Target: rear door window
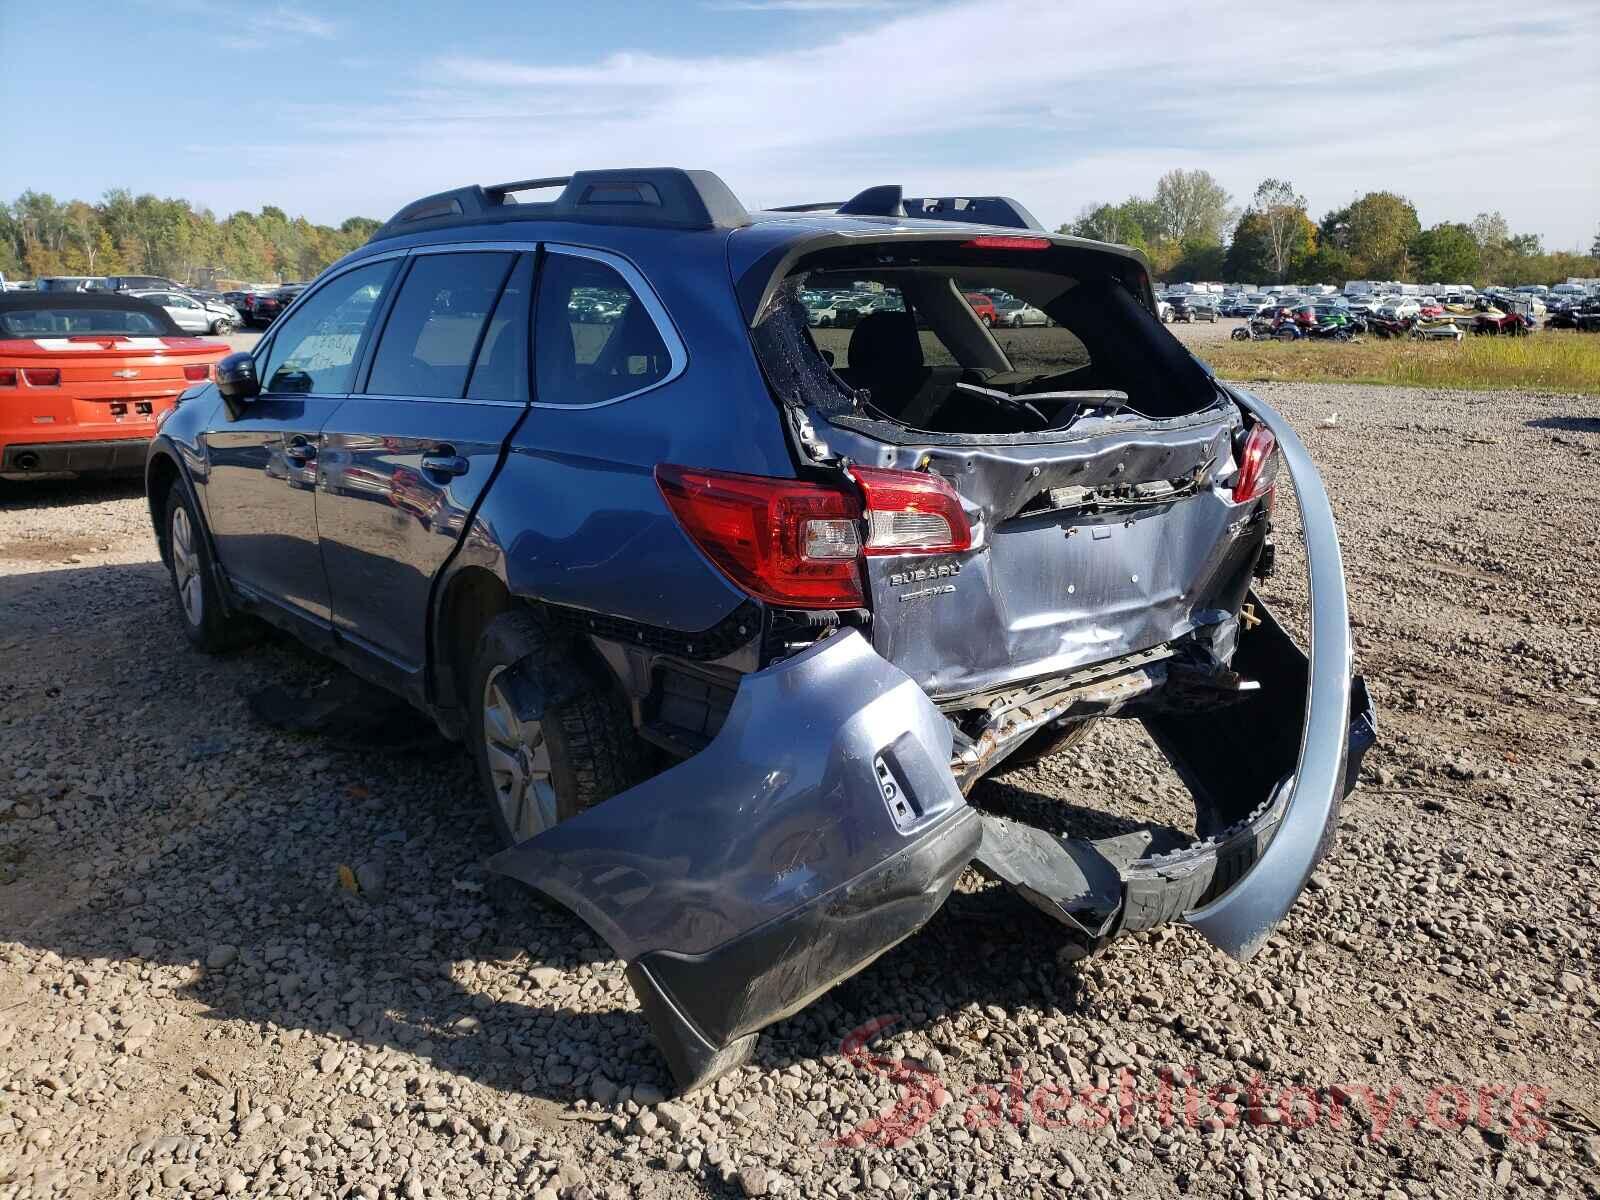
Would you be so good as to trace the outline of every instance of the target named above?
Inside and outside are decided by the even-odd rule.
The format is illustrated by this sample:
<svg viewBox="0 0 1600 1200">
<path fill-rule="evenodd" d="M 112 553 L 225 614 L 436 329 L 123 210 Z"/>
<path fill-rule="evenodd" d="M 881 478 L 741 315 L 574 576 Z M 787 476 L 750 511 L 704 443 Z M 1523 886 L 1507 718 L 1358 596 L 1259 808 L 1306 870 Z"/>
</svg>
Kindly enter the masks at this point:
<svg viewBox="0 0 1600 1200">
<path fill-rule="evenodd" d="M 392 260 L 364 265 L 340 274 L 320 287 L 275 333 L 260 376 L 264 381 L 263 390 L 269 393 L 338 395 L 349 392 L 361 346 L 396 267 Z"/>
<path fill-rule="evenodd" d="M 553 250 L 541 267 L 535 331 L 537 402 L 544 405 L 578 406 L 602 403 L 641 391 L 667 379 L 673 370 L 673 355 L 648 308 L 616 267 L 595 259 Z"/>
<path fill-rule="evenodd" d="M 513 262 L 513 253 L 490 253 L 442 253 L 417 256 L 404 280 L 381 336 L 366 389 L 368 394 L 441 398 L 462 397 L 478 344 Z"/>
</svg>

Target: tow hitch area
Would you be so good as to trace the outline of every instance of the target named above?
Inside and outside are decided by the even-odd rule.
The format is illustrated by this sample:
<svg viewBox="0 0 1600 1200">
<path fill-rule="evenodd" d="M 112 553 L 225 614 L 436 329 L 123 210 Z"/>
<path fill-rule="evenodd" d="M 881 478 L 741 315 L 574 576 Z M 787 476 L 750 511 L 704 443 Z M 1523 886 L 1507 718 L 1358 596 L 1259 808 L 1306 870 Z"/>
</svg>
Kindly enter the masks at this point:
<svg viewBox="0 0 1600 1200">
<path fill-rule="evenodd" d="M 726 721 L 706 748 L 663 773 L 493 857 L 490 864 L 572 909 L 623 958 L 643 1011 L 681 1087 L 690 1091 L 748 1058 L 759 1029 L 796 1011 L 926 924 L 970 862 L 1061 921 L 1069 941 L 1087 952 L 1119 934 L 1185 918 L 1216 946 L 1240 958 L 1254 953 L 1289 909 L 1336 833 L 1339 809 L 1374 738 L 1374 717 L 1363 682 L 1353 676 L 1342 567 L 1327 497 L 1299 438 L 1268 406 L 1243 394 L 1239 401 L 1276 433 L 1300 506 L 1310 579 L 1310 647 L 1303 653 L 1257 596 L 1249 595 L 1244 621 L 1221 621 L 1205 636 L 1231 651 L 1228 668 L 1203 670 L 1179 649 L 1153 648 L 1009 697 L 993 730 L 963 733 L 915 681 L 849 628 L 741 679 Z M 1187 845 L 1151 830 L 1098 840 L 1064 838 L 977 811 L 963 795 L 979 773 L 1082 705 L 1142 721 L 1195 797 L 1197 841 Z"/>
</svg>

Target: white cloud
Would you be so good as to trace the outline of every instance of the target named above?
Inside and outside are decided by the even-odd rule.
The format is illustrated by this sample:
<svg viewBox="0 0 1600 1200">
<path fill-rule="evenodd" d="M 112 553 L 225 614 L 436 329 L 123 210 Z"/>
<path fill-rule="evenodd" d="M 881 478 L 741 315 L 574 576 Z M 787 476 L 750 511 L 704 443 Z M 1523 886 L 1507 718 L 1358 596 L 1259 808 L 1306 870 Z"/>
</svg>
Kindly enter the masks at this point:
<svg viewBox="0 0 1600 1200">
<path fill-rule="evenodd" d="M 912 194 L 964 191 L 1013 193 L 1050 225 L 1069 218 L 1086 202 L 1149 191 L 1160 172 L 1175 166 L 1209 168 L 1243 201 L 1265 175 L 1287 177 L 1309 197 L 1315 215 L 1376 187 L 1397 190 L 1417 203 L 1425 224 L 1503 208 L 1515 229 L 1539 230 L 1555 246 L 1588 241 L 1600 216 L 1600 172 L 1589 123 L 1600 102 L 1592 66 L 1600 55 L 1600 35 L 1587 2 L 1555 0 L 1534 12 L 1510 11 L 1498 0 L 1460 0 L 1446 23 L 1424 6 L 1346 4 L 1339 20 L 1303 25 L 1263 21 L 1253 10 L 1155 0 L 1131 10 L 986 0 L 935 8 L 901 9 L 844 32 L 747 55 L 674 56 L 633 50 L 547 62 L 447 53 L 423 65 L 416 83 L 368 108 L 325 108 L 302 94 L 293 113 L 316 151 L 286 153 L 272 171 L 287 197 L 328 218 L 358 211 L 381 216 L 418 194 L 457 184 L 592 167 L 667 163 L 714 168 L 751 206 L 844 196 L 873 183 L 902 182 Z M 1560 90 L 1535 94 L 1502 85 L 1536 79 L 1562 81 Z"/>
<path fill-rule="evenodd" d="M 261 9 L 246 4 L 236 7 L 212 3 L 208 0 L 161 0 L 161 7 L 210 16 L 231 31 L 218 36 L 218 44 L 232 50 L 252 50 L 307 39 L 328 40 L 338 36 L 339 27 L 335 22 L 311 12 L 281 4 Z"/>
</svg>

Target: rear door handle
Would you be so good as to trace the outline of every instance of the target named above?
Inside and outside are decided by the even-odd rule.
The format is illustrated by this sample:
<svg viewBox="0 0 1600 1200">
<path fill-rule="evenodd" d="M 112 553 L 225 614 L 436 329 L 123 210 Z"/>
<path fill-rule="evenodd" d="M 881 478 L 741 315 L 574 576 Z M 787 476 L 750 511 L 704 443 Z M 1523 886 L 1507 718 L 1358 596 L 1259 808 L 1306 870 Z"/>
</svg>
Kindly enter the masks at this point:
<svg viewBox="0 0 1600 1200">
<path fill-rule="evenodd" d="M 316 446 L 302 435 L 295 435 L 286 442 L 284 452 L 286 457 L 298 463 L 305 463 L 315 458 L 317 453 Z"/>
<path fill-rule="evenodd" d="M 456 454 L 454 447 L 449 445 L 441 445 L 433 447 L 421 456 L 420 463 L 423 469 L 429 472 L 449 476 L 459 476 L 465 474 L 469 467 L 469 461 L 466 457 Z"/>
</svg>

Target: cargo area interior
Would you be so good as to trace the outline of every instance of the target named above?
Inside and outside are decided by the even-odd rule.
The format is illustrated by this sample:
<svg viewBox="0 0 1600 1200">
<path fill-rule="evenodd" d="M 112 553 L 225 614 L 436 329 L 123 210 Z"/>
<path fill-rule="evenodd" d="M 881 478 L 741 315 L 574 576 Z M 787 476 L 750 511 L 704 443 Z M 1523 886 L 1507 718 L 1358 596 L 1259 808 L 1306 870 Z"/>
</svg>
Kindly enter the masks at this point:
<svg viewBox="0 0 1600 1200">
<path fill-rule="evenodd" d="M 1207 409 L 1218 402 L 1217 390 L 1206 371 L 1140 300 L 1141 282 L 1126 275 L 1134 260 L 1090 249 L 1058 246 L 1038 240 L 1047 250 L 973 250 L 963 243 L 914 243 L 911 247 L 871 245 L 830 249 L 802 259 L 772 293 L 754 328 L 756 347 L 780 396 L 798 396 L 830 416 L 854 413 L 914 430 L 938 434 L 1046 434 L 1067 429 L 1086 413 L 1105 416 L 1121 413 L 1162 421 Z M 1070 332 L 1069 348 L 1046 362 L 1015 362 L 998 338 L 1021 312 L 1040 325 L 1046 319 Z M 997 325 L 992 329 L 978 312 L 981 307 Z"/>
</svg>

